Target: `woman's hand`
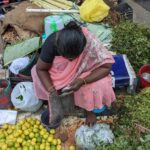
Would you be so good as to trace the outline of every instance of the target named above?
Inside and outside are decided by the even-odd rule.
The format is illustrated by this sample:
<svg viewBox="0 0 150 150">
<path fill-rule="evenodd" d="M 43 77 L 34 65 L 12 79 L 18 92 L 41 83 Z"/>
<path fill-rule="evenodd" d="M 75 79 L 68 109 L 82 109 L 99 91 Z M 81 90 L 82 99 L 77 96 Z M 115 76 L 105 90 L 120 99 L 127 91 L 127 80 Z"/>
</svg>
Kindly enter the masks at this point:
<svg viewBox="0 0 150 150">
<path fill-rule="evenodd" d="M 76 80 L 70 84 L 70 87 L 69 91 L 75 91 L 79 90 L 82 85 L 84 84 L 84 80 L 80 79 L 78 79 Z"/>
</svg>

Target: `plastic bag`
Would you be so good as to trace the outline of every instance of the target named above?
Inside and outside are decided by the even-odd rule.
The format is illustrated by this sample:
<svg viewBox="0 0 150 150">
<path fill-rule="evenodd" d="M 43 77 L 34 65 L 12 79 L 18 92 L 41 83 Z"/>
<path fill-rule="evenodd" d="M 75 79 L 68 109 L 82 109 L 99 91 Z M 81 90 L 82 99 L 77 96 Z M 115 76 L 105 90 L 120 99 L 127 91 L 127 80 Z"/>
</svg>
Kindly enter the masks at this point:
<svg viewBox="0 0 150 150">
<path fill-rule="evenodd" d="M 23 69 L 28 65 L 30 61 L 29 57 L 22 57 L 24 58 L 19 58 L 14 60 L 10 66 L 9 68 L 11 72 L 15 74 L 15 75 L 19 74 L 19 71 Z"/>
<path fill-rule="evenodd" d="M 109 125 L 105 124 L 96 124 L 92 127 L 89 127 L 85 125 L 83 125 L 79 128 L 76 130 L 75 137 L 76 144 L 79 148 L 91 150 L 91 149 L 95 149 L 102 144 L 104 144 L 113 143 L 114 135 L 111 130 Z"/>
<path fill-rule="evenodd" d="M 7 124 L 5 123 L 11 124 L 15 124 L 16 122 L 17 115 L 17 111 L 5 110 L 0 110 L 0 117 L 1 115 L 0 120 L 0 125 Z"/>
<path fill-rule="evenodd" d="M 110 7 L 108 5 L 107 6 L 103 0 L 85 0 L 82 5 L 81 5 L 79 9 L 80 9 L 80 13 L 81 19 L 85 20 L 83 21 L 92 22 L 98 22 L 102 20 L 107 16 L 108 16 L 109 11 Z"/>
<path fill-rule="evenodd" d="M 33 83 L 31 82 L 21 82 L 17 84 L 13 90 L 11 94 L 11 100 L 14 106 L 19 109 L 25 111 L 34 112 L 38 110 L 42 105 L 42 101 L 39 101 L 39 99 L 37 99 L 34 93 L 33 87 Z"/>
</svg>

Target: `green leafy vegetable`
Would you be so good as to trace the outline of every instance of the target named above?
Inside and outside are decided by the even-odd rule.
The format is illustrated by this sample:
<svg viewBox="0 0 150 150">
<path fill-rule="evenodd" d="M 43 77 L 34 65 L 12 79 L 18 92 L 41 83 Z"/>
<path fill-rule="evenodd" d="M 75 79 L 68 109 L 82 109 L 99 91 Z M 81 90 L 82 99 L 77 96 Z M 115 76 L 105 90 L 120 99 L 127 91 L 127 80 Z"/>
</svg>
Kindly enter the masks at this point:
<svg viewBox="0 0 150 150">
<path fill-rule="evenodd" d="M 150 63 L 150 29 L 135 23 L 127 21 L 125 21 L 114 27 L 113 30 L 112 37 L 113 35 L 112 44 L 112 49 L 118 53 L 122 54 L 126 54 L 128 57 L 136 72 L 137 72 L 142 65 Z"/>
</svg>

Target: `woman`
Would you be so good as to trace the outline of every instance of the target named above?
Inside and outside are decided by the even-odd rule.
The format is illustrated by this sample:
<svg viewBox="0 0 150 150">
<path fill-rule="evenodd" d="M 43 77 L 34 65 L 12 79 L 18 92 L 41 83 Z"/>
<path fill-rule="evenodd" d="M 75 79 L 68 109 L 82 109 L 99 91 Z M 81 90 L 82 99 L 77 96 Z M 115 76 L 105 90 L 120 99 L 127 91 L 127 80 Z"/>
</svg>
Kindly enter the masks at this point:
<svg viewBox="0 0 150 150">
<path fill-rule="evenodd" d="M 114 62 L 112 55 L 110 53 L 95 36 L 91 33 L 85 28 L 80 28 L 75 22 L 71 21 L 65 27 L 65 28 L 49 36 L 43 45 L 39 60 L 36 65 L 32 70 L 32 74 L 35 90 L 36 96 L 40 99 L 48 100 L 50 106 L 53 98 L 59 97 L 57 91 L 69 86 L 68 92 L 73 91 L 74 95 L 75 105 L 80 107 L 86 110 L 87 117 L 86 118 L 86 122 L 88 125 L 96 123 L 96 116 L 92 109 L 101 108 L 105 105 L 110 106 L 115 99 L 115 95 L 112 88 L 112 83 L 110 73 L 111 67 Z M 57 118 L 51 116 L 53 121 Z"/>
</svg>

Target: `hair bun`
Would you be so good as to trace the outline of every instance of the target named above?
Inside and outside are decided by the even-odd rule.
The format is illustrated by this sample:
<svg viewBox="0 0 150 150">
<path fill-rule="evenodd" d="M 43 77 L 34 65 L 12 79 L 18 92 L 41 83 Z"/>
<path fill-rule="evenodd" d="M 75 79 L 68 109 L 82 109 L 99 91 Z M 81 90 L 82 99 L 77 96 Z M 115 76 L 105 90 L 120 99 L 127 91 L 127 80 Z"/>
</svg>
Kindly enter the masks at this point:
<svg viewBox="0 0 150 150">
<path fill-rule="evenodd" d="M 70 29 L 81 30 L 80 26 L 78 26 L 78 24 L 74 21 L 70 21 L 66 26 L 65 24 L 65 29 Z"/>
</svg>

